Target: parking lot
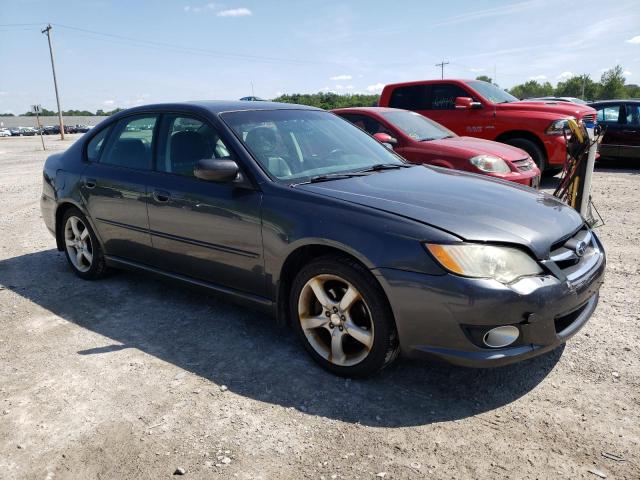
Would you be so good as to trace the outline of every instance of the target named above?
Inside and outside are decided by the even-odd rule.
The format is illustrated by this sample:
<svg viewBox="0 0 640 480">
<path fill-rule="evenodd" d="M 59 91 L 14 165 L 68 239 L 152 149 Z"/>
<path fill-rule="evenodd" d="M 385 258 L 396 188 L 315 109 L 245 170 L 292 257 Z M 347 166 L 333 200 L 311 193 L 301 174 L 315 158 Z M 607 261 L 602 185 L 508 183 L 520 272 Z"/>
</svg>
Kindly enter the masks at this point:
<svg viewBox="0 0 640 480">
<path fill-rule="evenodd" d="M 327 374 L 308 358 L 291 330 L 276 327 L 271 319 L 183 287 L 132 273 L 117 273 L 100 282 L 83 282 L 72 273 L 39 216 L 42 163 L 48 154 L 67 148 L 79 136 L 69 135 L 64 143 L 54 136 L 44 137 L 48 151 L 43 153 L 39 137 L 0 138 L 0 455 L 0 477 L 12 479 L 119 478 L 170 478 L 178 468 L 184 469 L 186 478 L 325 478 L 531 478 L 640 478 L 640 295 L 640 168 L 608 163 L 596 169 L 593 191 L 595 203 L 606 224 L 598 230 L 608 254 L 607 276 L 598 309 L 585 328 L 563 348 L 530 361 L 494 370 L 476 370 L 402 360 L 370 381 L 350 381 Z M 544 180 L 542 188 L 552 192 L 555 179 Z"/>
</svg>

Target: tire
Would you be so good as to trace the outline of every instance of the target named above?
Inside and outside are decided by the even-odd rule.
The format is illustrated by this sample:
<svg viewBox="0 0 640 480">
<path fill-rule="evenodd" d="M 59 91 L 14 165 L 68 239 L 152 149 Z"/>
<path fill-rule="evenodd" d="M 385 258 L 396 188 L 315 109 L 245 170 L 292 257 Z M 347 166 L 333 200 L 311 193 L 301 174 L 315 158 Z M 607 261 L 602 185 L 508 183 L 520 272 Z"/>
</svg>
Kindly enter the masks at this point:
<svg viewBox="0 0 640 480">
<path fill-rule="evenodd" d="M 553 167 L 555 168 L 548 168 L 543 172 L 542 176 L 549 178 L 554 176 L 561 172 L 562 170 L 562 168 L 557 168 Z"/>
<path fill-rule="evenodd" d="M 73 207 L 68 209 L 64 214 L 61 225 L 62 230 L 61 234 L 66 258 L 74 273 L 81 278 L 87 280 L 94 280 L 102 278 L 108 273 L 108 270 L 102 250 L 95 234 L 85 216 L 77 208 Z"/>
<path fill-rule="evenodd" d="M 523 138 L 511 138 L 513 139 L 508 139 L 502 142 L 521 149 L 528 153 L 541 171 L 542 174 L 547 170 L 548 166 L 545 152 L 533 141 Z"/>
<path fill-rule="evenodd" d="M 328 255 L 314 260 L 302 268 L 293 281 L 290 294 L 290 317 L 293 326 L 311 357 L 325 369 L 337 375 L 351 377 L 367 377 L 373 375 L 393 362 L 399 354 L 399 343 L 394 319 L 385 294 L 370 272 L 348 256 Z M 317 290 L 324 297 L 324 307 L 318 299 Z M 346 301 L 341 307 L 341 299 Z"/>
</svg>

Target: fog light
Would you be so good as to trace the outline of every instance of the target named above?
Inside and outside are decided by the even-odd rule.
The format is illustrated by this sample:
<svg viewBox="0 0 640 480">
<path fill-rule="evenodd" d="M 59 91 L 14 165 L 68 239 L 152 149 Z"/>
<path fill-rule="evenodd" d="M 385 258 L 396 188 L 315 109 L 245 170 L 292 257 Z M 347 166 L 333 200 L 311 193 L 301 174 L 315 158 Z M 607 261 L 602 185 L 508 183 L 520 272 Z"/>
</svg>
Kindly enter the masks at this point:
<svg viewBox="0 0 640 480">
<path fill-rule="evenodd" d="M 517 327 L 513 326 L 500 326 L 490 330 L 484 335 L 483 340 L 484 344 L 492 348 L 498 348 L 505 347 L 516 341 L 519 336 L 519 331 Z"/>
</svg>

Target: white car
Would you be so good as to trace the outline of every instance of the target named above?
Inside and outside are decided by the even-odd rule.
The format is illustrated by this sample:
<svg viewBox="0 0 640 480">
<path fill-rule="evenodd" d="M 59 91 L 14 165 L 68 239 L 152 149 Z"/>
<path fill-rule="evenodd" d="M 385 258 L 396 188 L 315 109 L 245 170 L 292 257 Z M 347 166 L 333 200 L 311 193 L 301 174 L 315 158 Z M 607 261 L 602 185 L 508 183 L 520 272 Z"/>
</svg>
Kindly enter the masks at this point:
<svg viewBox="0 0 640 480">
<path fill-rule="evenodd" d="M 0 128 L 0 137 L 10 137 L 11 135 L 11 133 L 9 129 L 4 128 Z"/>
</svg>

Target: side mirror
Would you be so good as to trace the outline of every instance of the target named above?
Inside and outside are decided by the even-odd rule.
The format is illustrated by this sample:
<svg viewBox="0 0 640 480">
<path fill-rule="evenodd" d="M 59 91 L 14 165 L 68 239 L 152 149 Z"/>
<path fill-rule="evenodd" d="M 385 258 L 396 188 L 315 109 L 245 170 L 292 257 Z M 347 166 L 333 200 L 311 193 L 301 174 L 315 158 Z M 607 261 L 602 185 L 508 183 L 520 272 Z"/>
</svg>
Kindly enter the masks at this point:
<svg viewBox="0 0 640 480">
<path fill-rule="evenodd" d="M 381 143 L 386 144 L 392 147 L 398 143 L 397 139 L 385 133 L 380 132 L 373 135 L 373 137 Z"/>
<path fill-rule="evenodd" d="M 238 177 L 239 171 L 239 165 L 233 160 L 227 158 L 225 159 L 205 159 L 199 160 L 194 172 L 195 177 L 205 181 L 224 182 L 232 182 Z"/>
<path fill-rule="evenodd" d="M 469 97 L 456 97 L 455 102 L 455 109 L 477 109 L 482 108 L 482 103 L 473 101 L 473 99 Z"/>
</svg>

